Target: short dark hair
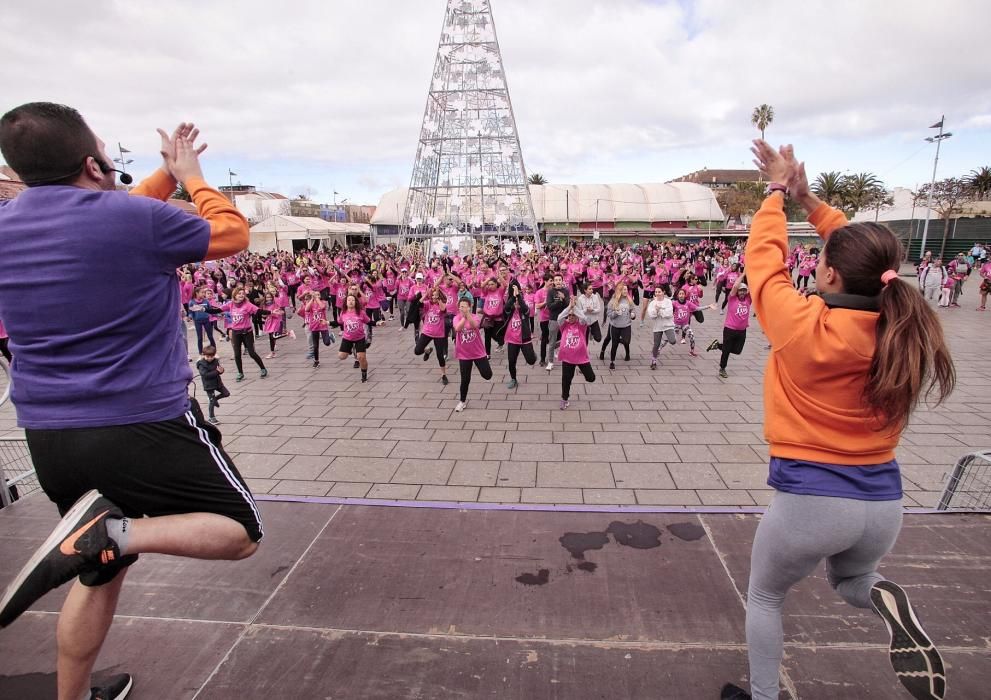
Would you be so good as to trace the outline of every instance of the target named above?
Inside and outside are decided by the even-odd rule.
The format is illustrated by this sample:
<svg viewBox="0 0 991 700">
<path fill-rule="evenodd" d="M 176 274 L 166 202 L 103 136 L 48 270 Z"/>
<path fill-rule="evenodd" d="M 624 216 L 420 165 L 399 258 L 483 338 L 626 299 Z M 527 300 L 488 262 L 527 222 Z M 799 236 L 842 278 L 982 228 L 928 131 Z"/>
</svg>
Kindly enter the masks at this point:
<svg viewBox="0 0 991 700">
<path fill-rule="evenodd" d="M 211 345 L 205 345 L 201 351 L 204 356 L 211 356 L 216 355 L 217 350 L 215 346 Z"/>
<path fill-rule="evenodd" d="M 0 151 L 7 163 L 29 187 L 50 184 L 63 184 L 77 177 L 88 155 L 99 159 L 97 139 L 78 111 L 68 106 L 45 102 L 23 104 L 11 110 L 0 118 Z"/>
</svg>

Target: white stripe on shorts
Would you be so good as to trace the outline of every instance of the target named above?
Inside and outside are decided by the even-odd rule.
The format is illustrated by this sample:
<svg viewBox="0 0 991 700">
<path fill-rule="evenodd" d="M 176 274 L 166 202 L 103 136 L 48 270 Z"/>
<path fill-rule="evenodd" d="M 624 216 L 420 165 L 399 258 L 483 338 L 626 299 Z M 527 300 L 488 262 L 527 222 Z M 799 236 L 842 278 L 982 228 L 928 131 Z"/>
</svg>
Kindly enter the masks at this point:
<svg viewBox="0 0 991 700">
<path fill-rule="evenodd" d="M 264 537 L 264 530 L 261 518 L 256 505 L 251 495 L 233 474 L 219 450 L 210 440 L 205 430 L 198 425 L 194 416 L 190 410 L 184 414 L 187 421 L 197 432 L 201 440 L 208 448 L 216 463 L 228 481 L 244 498 L 249 505 L 256 519 L 260 535 Z"/>
</svg>

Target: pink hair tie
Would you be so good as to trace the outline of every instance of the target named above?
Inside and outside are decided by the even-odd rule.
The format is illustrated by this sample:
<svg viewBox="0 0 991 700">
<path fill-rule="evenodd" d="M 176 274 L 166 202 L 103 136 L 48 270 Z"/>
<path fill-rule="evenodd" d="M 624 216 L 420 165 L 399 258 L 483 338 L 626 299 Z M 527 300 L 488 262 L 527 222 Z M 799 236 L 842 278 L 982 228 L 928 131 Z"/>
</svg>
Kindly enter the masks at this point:
<svg viewBox="0 0 991 700">
<path fill-rule="evenodd" d="M 886 287 L 890 281 L 898 277 L 898 273 L 894 270 L 888 270 L 881 274 L 881 281 Z"/>
</svg>

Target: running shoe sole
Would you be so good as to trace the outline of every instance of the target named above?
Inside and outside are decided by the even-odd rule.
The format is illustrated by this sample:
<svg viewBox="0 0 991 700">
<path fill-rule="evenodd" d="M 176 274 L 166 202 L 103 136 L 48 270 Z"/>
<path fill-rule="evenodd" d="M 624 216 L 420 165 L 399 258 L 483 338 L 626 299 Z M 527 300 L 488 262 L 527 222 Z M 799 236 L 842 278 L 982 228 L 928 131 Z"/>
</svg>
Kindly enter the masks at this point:
<svg viewBox="0 0 991 700">
<path fill-rule="evenodd" d="M 133 677 L 128 674 L 124 674 L 112 678 L 110 684 L 101 688 L 95 688 L 91 689 L 91 693 L 90 700 L 124 700 L 129 694 L 133 687 Z"/>
<path fill-rule="evenodd" d="M 8 626 L 33 603 L 49 591 L 45 591 L 32 600 L 11 616 L 7 609 L 30 575 L 36 570 L 46 557 L 54 551 L 58 551 L 61 543 L 79 527 L 81 517 L 102 495 L 96 490 L 91 490 L 81 497 L 66 514 L 44 542 L 35 552 L 8 586 L 0 603 L 0 628 Z"/>
<path fill-rule="evenodd" d="M 941 656 L 919 622 L 904 590 L 890 581 L 880 581 L 872 587 L 870 595 L 874 608 L 883 619 L 891 637 L 889 658 L 897 678 L 911 695 L 918 700 L 941 700 L 945 697 L 946 680 L 944 666 Z"/>
</svg>

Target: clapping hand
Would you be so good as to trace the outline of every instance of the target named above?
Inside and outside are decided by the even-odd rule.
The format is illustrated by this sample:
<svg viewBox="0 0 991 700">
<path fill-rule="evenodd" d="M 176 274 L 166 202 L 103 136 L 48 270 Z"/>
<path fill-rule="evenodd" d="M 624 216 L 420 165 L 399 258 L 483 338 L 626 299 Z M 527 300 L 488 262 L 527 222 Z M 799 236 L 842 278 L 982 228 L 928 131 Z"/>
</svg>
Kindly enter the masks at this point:
<svg viewBox="0 0 991 700">
<path fill-rule="evenodd" d="M 166 171 L 178 182 L 183 182 L 192 177 L 202 177 L 202 172 L 199 165 L 198 157 L 207 147 L 207 143 L 196 147 L 195 142 L 199 135 L 199 131 L 193 123 L 187 123 L 183 122 L 178 125 L 170 137 L 163 129 L 157 129 L 161 139 L 161 145 L 160 152 L 163 158 L 163 165 Z"/>
<path fill-rule="evenodd" d="M 782 151 L 780 152 L 771 147 L 768 143 L 761 139 L 755 139 L 751 150 L 755 157 L 753 161 L 760 171 L 772 182 L 786 184 L 791 180 L 795 169 L 795 164 L 791 146 L 782 147 Z M 787 159 L 782 153 L 786 151 L 791 153 L 791 160 Z"/>
</svg>

